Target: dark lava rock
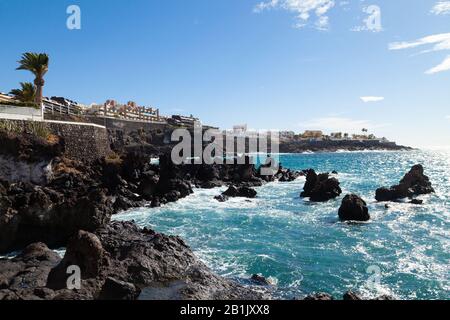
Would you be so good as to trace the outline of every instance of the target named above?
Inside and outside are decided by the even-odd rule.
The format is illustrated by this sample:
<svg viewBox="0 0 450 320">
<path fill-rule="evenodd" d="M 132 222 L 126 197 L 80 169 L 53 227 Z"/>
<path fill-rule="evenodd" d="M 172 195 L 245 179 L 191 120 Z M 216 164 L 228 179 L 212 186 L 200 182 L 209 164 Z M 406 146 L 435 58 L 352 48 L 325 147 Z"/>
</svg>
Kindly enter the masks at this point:
<svg viewBox="0 0 450 320">
<path fill-rule="evenodd" d="M 339 209 L 339 216 L 340 220 L 345 221 L 366 221 L 370 220 L 370 216 L 368 212 L 368 208 L 365 201 L 357 195 L 351 194 L 345 196 Z"/>
<path fill-rule="evenodd" d="M 289 169 L 284 169 L 280 164 L 278 172 L 272 177 L 271 181 L 275 181 L 276 180 L 282 182 L 290 182 L 295 180 L 299 177 L 304 175 L 305 174 L 301 171 L 297 171 Z"/>
<path fill-rule="evenodd" d="M 343 300 L 348 301 L 354 301 L 363 300 L 360 296 L 353 292 L 351 291 L 347 291 L 343 296 Z"/>
<path fill-rule="evenodd" d="M 157 197 L 153 198 L 153 199 L 151 203 L 151 207 L 154 208 L 159 207 L 161 206 L 160 199 Z"/>
<path fill-rule="evenodd" d="M 108 277 L 106 280 L 99 297 L 100 300 L 136 300 L 140 294 L 141 290 L 131 283 L 121 281 L 111 277 Z"/>
<path fill-rule="evenodd" d="M 86 279 L 95 278 L 103 272 L 110 264 L 108 255 L 97 236 L 91 233 L 84 231 L 79 231 L 68 243 L 65 256 L 59 265 L 52 269 L 49 275 L 47 283 L 47 287 L 56 290 L 60 290 L 67 287 L 67 280 L 68 276 L 67 271 L 69 266 L 75 265 L 80 267 L 82 279 Z"/>
<path fill-rule="evenodd" d="M 330 301 L 335 299 L 329 294 L 325 293 L 315 293 L 317 294 L 310 295 L 304 298 L 303 300 L 310 301 Z"/>
<path fill-rule="evenodd" d="M 300 197 L 309 197 L 310 201 L 317 202 L 324 202 L 330 200 L 339 196 L 342 192 L 339 181 L 335 178 L 330 178 L 329 174 L 325 173 L 317 175 L 313 168 L 307 171 L 306 181 Z"/>
<path fill-rule="evenodd" d="M 421 205 L 423 204 L 423 200 L 415 199 L 413 199 L 408 203 L 417 205 Z"/>
<path fill-rule="evenodd" d="M 75 191 L 66 195 L 49 188 L 21 183 L 10 185 L 7 196 L 10 207 L 4 212 L 0 212 L 0 230 L 4 231 L 0 234 L 0 252 L 7 252 L 18 249 L 35 242 L 42 242 L 52 246 L 64 245 L 69 237 L 81 229 L 92 231 L 108 223 L 114 210 L 113 203 L 110 198 L 106 196 L 106 190 L 93 188 L 83 194 L 79 194 Z"/>
<path fill-rule="evenodd" d="M 144 174 L 140 182 L 138 193 L 146 200 L 152 200 L 153 196 L 155 195 L 158 182 L 159 181 L 159 177 L 155 175 L 148 174 Z"/>
<path fill-rule="evenodd" d="M 225 195 L 221 194 L 222 195 L 215 196 L 214 199 L 220 202 L 225 202 L 229 200 L 229 197 Z"/>
<path fill-rule="evenodd" d="M 203 264 L 197 259 L 187 245 L 178 237 L 168 236 L 146 229 L 141 230 L 134 224 L 130 222 L 113 222 L 107 226 L 99 229 L 95 233 L 79 232 L 77 236 L 72 238 L 67 249 L 66 255 L 59 265 L 52 270 L 48 279 L 48 287 L 57 291 L 56 299 L 135 299 L 141 290 L 146 292 L 147 296 L 156 296 L 164 291 L 164 298 L 171 299 L 260 299 L 264 296 L 214 274 Z M 80 265 L 82 278 L 81 289 L 75 293 L 67 291 L 64 286 L 68 277 L 66 270 L 69 265 Z"/>
<path fill-rule="evenodd" d="M 422 165 L 414 165 L 411 169 L 403 178 L 398 185 L 395 185 L 389 188 L 383 187 L 376 190 L 376 195 L 375 197 L 377 201 L 393 201 L 407 197 L 411 198 L 418 195 L 433 193 L 434 191 L 431 183 L 426 175 L 424 175 L 424 170 Z"/>
<path fill-rule="evenodd" d="M 12 259 L 0 259 L 0 300 L 29 300 L 52 299 L 54 294 L 51 289 L 45 288 L 48 275 L 51 269 L 57 265 L 62 260 L 59 256 L 42 243 L 35 243 L 26 247 L 21 254 Z"/>
<path fill-rule="evenodd" d="M 230 197 L 237 197 L 254 198 L 257 196 L 257 192 L 253 189 L 249 187 L 243 186 L 235 187 L 237 186 L 230 186 L 226 191 L 222 193 L 223 196 Z"/>
<path fill-rule="evenodd" d="M 270 283 L 264 276 L 256 274 L 253 274 L 251 278 L 251 281 L 257 285 L 266 286 L 270 285 Z"/>
</svg>

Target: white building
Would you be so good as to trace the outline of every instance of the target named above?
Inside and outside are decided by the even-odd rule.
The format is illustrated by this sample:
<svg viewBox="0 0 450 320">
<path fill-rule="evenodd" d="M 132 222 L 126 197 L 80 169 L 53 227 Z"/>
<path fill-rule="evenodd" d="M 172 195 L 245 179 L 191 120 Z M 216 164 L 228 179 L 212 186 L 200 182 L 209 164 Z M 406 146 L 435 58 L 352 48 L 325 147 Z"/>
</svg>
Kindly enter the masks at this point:
<svg viewBox="0 0 450 320">
<path fill-rule="evenodd" d="M 233 133 L 236 134 L 244 134 L 246 133 L 248 128 L 247 129 L 247 124 L 243 124 L 241 125 L 237 125 L 233 126 Z"/>
</svg>

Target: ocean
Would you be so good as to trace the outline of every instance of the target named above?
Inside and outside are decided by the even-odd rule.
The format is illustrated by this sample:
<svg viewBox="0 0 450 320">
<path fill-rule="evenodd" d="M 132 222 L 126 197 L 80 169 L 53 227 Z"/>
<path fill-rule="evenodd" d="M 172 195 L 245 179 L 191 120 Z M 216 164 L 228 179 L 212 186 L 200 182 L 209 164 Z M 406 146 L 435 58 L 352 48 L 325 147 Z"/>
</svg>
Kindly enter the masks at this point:
<svg viewBox="0 0 450 320">
<path fill-rule="evenodd" d="M 282 299 L 300 298 L 312 292 L 327 292 L 339 299 L 345 291 L 353 290 L 368 298 L 384 294 L 391 295 L 398 299 L 449 299 L 450 291 L 450 151 L 416 151 L 401 152 L 353 152 L 281 155 L 280 160 L 284 167 L 299 170 L 312 168 L 320 172 L 338 171 L 338 176 L 343 192 L 340 198 L 324 203 L 313 203 L 299 197 L 305 181 L 304 177 L 289 183 L 270 183 L 256 189 L 259 197 L 251 199 L 236 198 L 224 203 L 217 202 L 212 198 L 227 188 L 207 190 L 195 189 L 194 194 L 175 203 L 171 203 L 160 208 L 146 208 L 134 209 L 115 216 L 115 220 L 134 220 L 139 226 L 152 228 L 159 232 L 181 236 L 201 260 L 218 274 L 246 284 L 251 274 L 260 273 L 273 283 L 272 289 L 274 297 Z M 413 165 L 421 163 L 435 188 L 436 194 L 421 196 L 425 204 L 392 203 L 387 210 L 384 203 L 377 203 L 374 198 L 377 187 L 395 185 Z M 342 198 L 348 193 L 357 193 L 368 203 L 371 220 L 367 223 L 352 224 L 340 222 L 337 214 Z"/>
</svg>

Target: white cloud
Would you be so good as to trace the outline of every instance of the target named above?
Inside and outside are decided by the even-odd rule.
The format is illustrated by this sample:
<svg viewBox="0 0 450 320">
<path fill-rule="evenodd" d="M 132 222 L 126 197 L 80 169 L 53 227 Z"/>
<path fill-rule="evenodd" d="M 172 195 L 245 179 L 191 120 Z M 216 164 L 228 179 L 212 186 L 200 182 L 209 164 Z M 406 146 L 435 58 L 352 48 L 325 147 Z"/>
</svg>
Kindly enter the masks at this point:
<svg viewBox="0 0 450 320">
<path fill-rule="evenodd" d="M 424 37 L 414 41 L 406 42 L 395 42 L 389 44 L 389 50 L 397 50 L 408 49 L 417 47 L 430 44 L 434 44 L 434 47 L 428 51 L 450 50 L 450 33 L 444 33 L 442 34 L 437 34 Z"/>
<path fill-rule="evenodd" d="M 450 120 L 450 115 L 447 115 L 445 118 L 449 120 Z"/>
<path fill-rule="evenodd" d="M 327 16 L 322 16 L 316 21 L 315 25 L 317 29 L 322 30 L 328 30 L 329 26 L 329 17 Z"/>
<path fill-rule="evenodd" d="M 450 56 L 446 56 L 448 57 L 440 64 L 430 69 L 425 72 L 427 74 L 433 74 L 441 72 L 450 70 Z"/>
<path fill-rule="evenodd" d="M 312 119 L 312 120 L 301 123 L 298 125 L 302 128 L 314 130 L 314 129 L 321 130 L 337 131 L 356 132 L 360 132 L 362 128 L 373 129 L 383 127 L 388 124 L 376 125 L 367 120 L 358 120 L 342 117 L 324 117 L 322 118 Z"/>
<path fill-rule="evenodd" d="M 415 48 L 428 45 L 432 45 L 430 49 L 422 51 L 421 53 L 426 53 L 446 50 L 450 50 L 450 33 L 445 33 L 439 34 L 432 35 L 408 42 L 395 42 L 389 44 L 389 50 L 399 50 Z M 425 72 L 427 74 L 433 74 L 444 71 L 450 70 L 450 56 L 448 56 L 442 63 L 430 69 Z"/>
<path fill-rule="evenodd" d="M 432 13 L 436 15 L 441 15 L 450 14 L 450 1 L 438 1 L 431 10 L 431 14 Z"/>
<path fill-rule="evenodd" d="M 268 1 L 261 2 L 254 7 L 254 12 L 259 13 L 266 10 L 275 9 L 282 9 L 294 13 L 296 17 L 295 27 L 300 28 L 306 25 L 313 14 L 317 17 L 317 21 L 315 23 L 315 27 L 320 30 L 328 30 L 329 20 L 327 14 L 335 5 L 335 0 L 266 0 Z"/>
<path fill-rule="evenodd" d="M 374 96 L 362 96 L 364 97 L 360 97 L 360 98 L 364 103 L 375 102 L 383 101 L 385 99 L 384 97 Z"/>
</svg>

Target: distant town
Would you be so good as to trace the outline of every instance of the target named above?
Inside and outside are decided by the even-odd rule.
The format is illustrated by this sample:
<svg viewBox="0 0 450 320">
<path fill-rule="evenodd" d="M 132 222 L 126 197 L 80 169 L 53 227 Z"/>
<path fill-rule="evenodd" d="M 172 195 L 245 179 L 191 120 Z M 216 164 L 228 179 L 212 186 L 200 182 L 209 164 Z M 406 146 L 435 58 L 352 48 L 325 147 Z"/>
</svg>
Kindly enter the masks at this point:
<svg viewBox="0 0 450 320">
<path fill-rule="evenodd" d="M 94 104 L 87 105 L 62 97 L 44 97 L 42 101 L 42 110 L 37 110 L 25 105 L 11 94 L 0 93 L 0 118 L 7 118 L 21 120 L 60 120 L 74 122 L 90 122 L 99 124 L 103 124 L 105 119 L 129 121 L 139 123 L 161 125 L 165 124 L 180 127 L 193 127 L 196 122 L 202 121 L 192 115 L 177 115 L 165 116 L 160 114 L 160 110 L 154 107 L 142 106 L 133 101 L 129 101 L 124 104 L 111 99 L 102 104 Z M 377 141 L 381 143 L 389 143 L 390 141 L 385 138 L 378 138 L 373 134 L 369 134 L 367 129 L 361 127 L 361 134 L 341 132 L 334 132 L 327 134 L 319 130 L 307 130 L 302 133 L 297 133 L 293 131 L 280 131 L 280 142 L 311 141 L 309 142 L 332 141 Z M 227 130 L 227 133 L 231 133 L 237 135 L 251 135 L 253 130 L 249 130 L 247 124 L 234 125 L 232 130 Z M 205 127 L 212 128 L 210 125 Z"/>
</svg>

